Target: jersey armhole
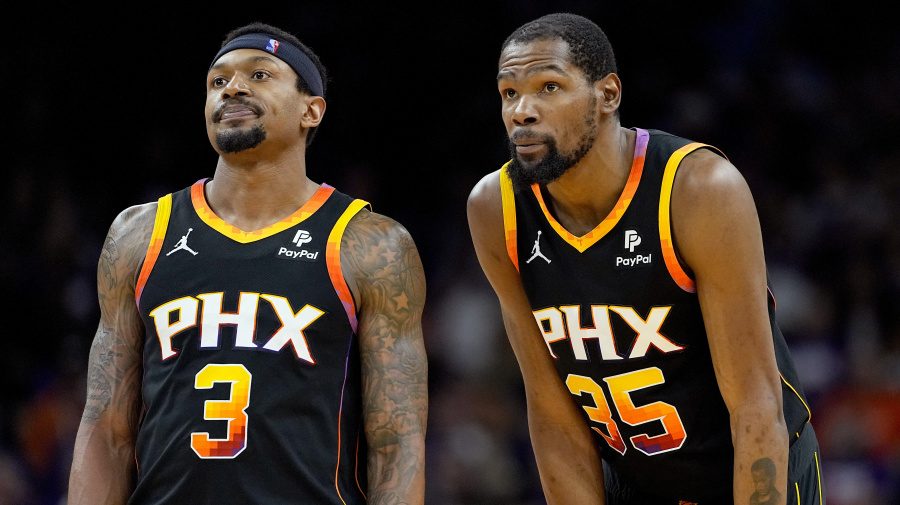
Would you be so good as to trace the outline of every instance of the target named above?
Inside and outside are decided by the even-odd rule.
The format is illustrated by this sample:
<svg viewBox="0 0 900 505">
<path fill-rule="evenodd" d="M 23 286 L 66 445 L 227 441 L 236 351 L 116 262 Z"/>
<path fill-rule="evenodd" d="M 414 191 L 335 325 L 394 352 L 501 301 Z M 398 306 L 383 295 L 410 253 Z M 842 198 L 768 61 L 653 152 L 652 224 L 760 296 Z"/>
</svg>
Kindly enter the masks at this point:
<svg viewBox="0 0 900 505">
<path fill-rule="evenodd" d="M 365 207 L 371 209 L 371 205 L 366 201 L 354 199 L 338 220 L 328 237 L 326 248 L 326 264 L 329 276 L 336 293 L 340 300 L 347 314 L 353 333 L 357 332 L 358 321 L 356 316 L 355 303 L 352 293 L 343 275 L 340 258 L 340 250 L 342 235 L 352 217 Z"/>
<path fill-rule="evenodd" d="M 723 153 L 714 147 L 700 143 L 690 143 L 675 151 L 670 157 L 665 166 L 659 202 L 659 233 L 663 258 L 666 267 L 670 275 L 677 285 L 686 292 L 696 293 L 696 283 L 686 272 L 677 256 L 671 230 L 671 197 L 676 171 L 685 157 L 696 150 L 702 148 L 707 148 L 728 159 Z"/>
<path fill-rule="evenodd" d="M 136 283 L 135 296 L 136 305 L 139 307 L 141 295 L 148 278 L 153 268 L 161 250 L 166 234 L 168 222 L 170 218 L 172 206 L 172 194 L 168 194 L 158 200 L 158 205 L 153 229 L 145 258 L 141 267 L 140 274 Z"/>
<path fill-rule="evenodd" d="M 512 182 L 507 171 L 509 162 L 500 169 L 501 193 L 503 218 L 506 247 L 508 255 L 517 271 L 519 271 L 517 244 L 517 230 L 515 200 L 515 196 Z"/>
</svg>

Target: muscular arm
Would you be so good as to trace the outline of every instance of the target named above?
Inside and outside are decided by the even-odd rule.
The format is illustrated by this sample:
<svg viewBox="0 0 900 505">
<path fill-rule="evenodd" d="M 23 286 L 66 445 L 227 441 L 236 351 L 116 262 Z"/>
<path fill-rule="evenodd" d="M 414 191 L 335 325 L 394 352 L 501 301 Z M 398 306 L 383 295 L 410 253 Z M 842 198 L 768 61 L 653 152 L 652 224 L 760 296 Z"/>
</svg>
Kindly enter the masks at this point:
<svg viewBox="0 0 900 505">
<path fill-rule="evenodd" d="M 368 503 L 375 505 L 424 504 L 424 461 L 427 408 L 427 364 L 422 334 L 421 319 L 425 298 L 425 278 L 420 258 L 410 235 L 397 223 L 383 216 L 363 210 L 351 220 L 342 238 L 341 253 L 342 266 L 358 305 L 364 425 L 368 446 Z"/>
<path fill-rule="evenodd" d="M 783 492 L 787 489 L 788 435 L 783 416 L 781 390 L 767 309 L 767 290 L 764 257 L 759 221 L 749 188 L 736 169 L 722 158 L 704 149 L 688 155 L 679 171 L 673 187 L 672 212 L 674 239 L 682 260 L 693 271 L 719 388 L 729 411 L 734 449 L 734 503 L 748 505 L 755 490 L 751 468 L 754 462 L 767 459 L 773 461 L 776 469 L 775 489 L 781 493 L 781 504 L 786 497 Z"/>
<path fill-rule="evenodd" d="M 135 470 L 134 445 L 140 413 L 141 361 L 142 324 L 135 304 L 135 279 L 138 266 L 145 253 L 152 230 L 156 203 L 124 210 L 111 226 L 98 264 L 98 291 L 101 310 L 100 323 L 90 350 L 86 404 L 77 434 L 70 478 L 68 499 L 70 505 L 125 504 L 132 490 Z"/>
<path fill-rule="evenodd" d="M 508 337 L 522 373 L 526 394 L 529 431 L 546 499 L 549 505 L 565 505 L 570 504 L 601 505 L 606 502 L 601 463 L 587 424 L 558 376 L 528 303 L 518 274 L 506 251 L 498 172 L 487 176 L 473 189 L 468 202 L 468 216 L 470 229 L 479 261 L 499 300 Z"/>
</svg>

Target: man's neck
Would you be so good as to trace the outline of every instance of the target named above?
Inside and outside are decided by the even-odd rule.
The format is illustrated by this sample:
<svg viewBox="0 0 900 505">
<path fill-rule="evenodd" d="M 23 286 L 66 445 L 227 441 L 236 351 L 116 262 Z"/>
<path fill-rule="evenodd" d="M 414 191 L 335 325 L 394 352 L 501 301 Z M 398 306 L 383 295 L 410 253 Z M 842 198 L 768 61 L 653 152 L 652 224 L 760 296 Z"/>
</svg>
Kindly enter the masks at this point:
<svg viewBox="0 0 900 505">
<path fill-rule="evenodd" d="M 320 186 L 306 177 L 305 152 L 283 151 L 277 156 L 261 156 L 255 149 L 240 153 L 220 156 L 213 179 L 206 185 L 205 192 L 207 202 L 215 213 L 226 222 L 244 231 L 255 231 L 276 223 L 293 214 L 311 198 Z"/>
<path fill-rule="evenodd" d="M 547 185 L 545 194 L 550 211 L 563 227 L 576 236 L 582 236 L 592 230 L 609 215 L 624 190 L 632 168 L 636 137 L 635 131 L 616 125 L 607 131 L 601 131 L 589 153 L 573 167 L 557 180 Z"/>
</svg>

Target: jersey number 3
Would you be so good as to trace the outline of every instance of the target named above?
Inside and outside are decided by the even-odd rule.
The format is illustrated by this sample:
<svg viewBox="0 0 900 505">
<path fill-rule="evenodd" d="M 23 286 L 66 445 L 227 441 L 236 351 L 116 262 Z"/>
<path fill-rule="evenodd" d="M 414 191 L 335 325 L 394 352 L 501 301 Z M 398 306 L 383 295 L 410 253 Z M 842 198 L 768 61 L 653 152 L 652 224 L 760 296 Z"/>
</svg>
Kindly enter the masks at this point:
<svg viewBox="0 0 900 505">
<path fill-rule="evenodd" d="M 629 394 L 633 391 L 660 384 L 665 382 L 662 372 L 659 368 L 652 367 L 602 379 L 609 388 L 610 395 L 622 421 L 631 426 L 635 426 L 657 420 L 661 422 L 666 433 L 654 436 L 643 434 L 630 437 L 631 444 L 638 450 L 648 455 L 653 455 L 679 449 L 686 439 L 686 434 L 678 412 L 672 405 L 662 402 L 656 402 L 636 408 Z M 592 421 L 604 425 L 609 435 L 605 434 L 598 427 L 591 427 L 605 439 L 612 448 L 621 454 L 626 452 L 627 447 L 614 420 L 602 387 L 590 377 L 571 374 L 566 378 L 566 384 L 570 392 L 577 397 L 585 393 L 590 395 L 596 407 L 586 406 L 582 407 Z"/>
<path fill-rule="evenodd" d="M 239 364 L 209 364 L 195 375 L 195 389 L 211 389 L 215 383 L 231 383 L 230 398 L 227 400 L 206 400 L 204 408 L 204 420 L 228 420 L 228 436 L 224 439 L 211 439 L 208 432 L 191 432 L 191 448 L 202 459 L 230 459 L 235 457 L 247 447 L 247 426 L 248 418 L 245 411 L 249 403 L 251 380 L 252 376 L 244 366 Z"/>
</svg>

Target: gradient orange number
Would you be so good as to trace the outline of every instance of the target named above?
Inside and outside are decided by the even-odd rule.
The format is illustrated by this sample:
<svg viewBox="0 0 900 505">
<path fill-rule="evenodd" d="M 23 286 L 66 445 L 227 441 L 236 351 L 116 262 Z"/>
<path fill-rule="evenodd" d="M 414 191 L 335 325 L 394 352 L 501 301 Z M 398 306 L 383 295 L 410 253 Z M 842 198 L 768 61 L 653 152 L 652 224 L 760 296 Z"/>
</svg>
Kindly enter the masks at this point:
<svg viewBox="0 0 900 505">
<path fill-rule="evenodd" d="M 645 434 L 636 435 L 630 438 L 633 446 L 640 451 L 650 455 L 676 450 L 682 446 L 686 438 L 684 427 L 676 408 L 670 404 L 659 401 L 638 407 L 635 406 L 630 396 L 630 392 L 660 384 L 665 382 L 662 372 L 659 368 L 653 367 L 605 378 L 604 381 L 608 384 L 612 399 L 623 422 L 635 426 L 649 422 L 660 420 L 666 433 L 651 437 Z"/>
<path fill-rule="evenodd" d="M 630 437 L 631 445 L 648 456 L 680 449 L 686 438 L 684 427 L 676 408 L 670 404 L 660 401 L 641 406 L 635 406 L 629 393 L 637 390 L 661 384 L 665 382 L 662 372 L 659 368 L 653 367 L 605 378 L 604 381 L 609 389 L 610 395 L 622 421 L 631 426 L 636 426 L 653 421 L 660 421 L 665 431 L 662 435 L 651 436 L 643 434 Z M 612 448 L 621 454 L 625 454 L 625 444 L 614 421 L 602 387 L 591 378 L 577 375 L 569 375 L 566 382 L 571 393 L 577 396 L 584 392 L 589 393 L 597 407 L 582 406 L 590 419 L 595 422 L 605 425 L 611 436 L 606 436 L 599 428 L 593 427 L 609 444 Z"/>
<path fill-rule="evenodd" d="M 211 439 L 208 432 L 191 432 L 191 447 L 200 458 L 209 459 L 232 459 L 246 449 L 248 416 L 245 411 L 249 403 L 251 380 L 252 376 L 244 366 L 239 364 L 208 364 L 195 376 L 195 389 L 211 389 L 215 383 L 231 383 L 230 398 L 227 400 L 206 400 L 204 407 L 204 420 L 228 420 L 228 437 L 224 439 Z"/>
<path fill-rule="evenodd" d="M 601 387 L 592 378 L 576 375 L 569 375 L 565 383 L 573 395 L 579 396 L 583 393 L 588 393 L 597 407 L 584 406 L 582 407 L 592 421 L 603 424 L 609 432 L 609 437 L 596 427 L 591 428 L 602 436 L 612 448 L 621 454 L 625 454 L 626 446 L 611 415 L 611 412 Z"/>
</svg>

